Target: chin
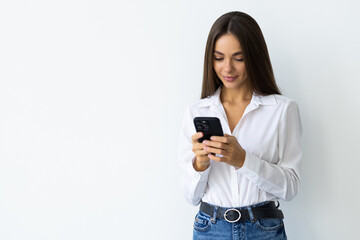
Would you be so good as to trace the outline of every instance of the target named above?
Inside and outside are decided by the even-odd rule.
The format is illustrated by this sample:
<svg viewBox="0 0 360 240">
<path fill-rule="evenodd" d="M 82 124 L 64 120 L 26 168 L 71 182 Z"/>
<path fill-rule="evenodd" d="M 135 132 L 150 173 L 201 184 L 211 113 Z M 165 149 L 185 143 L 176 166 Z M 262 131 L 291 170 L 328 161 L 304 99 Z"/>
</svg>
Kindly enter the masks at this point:
<svg viewBox="0 0 360 240">
<path fill-rule="evenodd" d="M 223 84 L 226 88 L 233 89 L 239 88 L 242 84 L 240 83 L 232 82 L 230 83 L 225 81 L 224 83 L 223 81 Z"/>
</svg>

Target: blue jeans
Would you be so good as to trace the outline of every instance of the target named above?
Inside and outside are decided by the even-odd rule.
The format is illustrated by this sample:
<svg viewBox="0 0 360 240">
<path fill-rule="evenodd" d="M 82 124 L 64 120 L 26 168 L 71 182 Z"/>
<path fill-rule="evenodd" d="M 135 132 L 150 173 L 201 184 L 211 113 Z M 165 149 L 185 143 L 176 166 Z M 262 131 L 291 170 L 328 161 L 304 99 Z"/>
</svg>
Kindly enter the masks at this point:
<svg viewBox="0 0 360 240">
<path fill-rule="evenodd" d="M 225 220 L 221 219 L 211 218 L 214 216 L 210 216 L 200 211 L 196 215 L 194 223 L 193 236 L 193 240 L 262 240 L 268 240 L 272 239 L 277 240 L 286 240 L 287 238 L 283 221 L 282 219 L 259 219 L 254 221 L 252 212 L 250 207 L 242 207 L 245 209 L 247 208 L 251 219 L 248 221 L 240 221 L 236 223 L 230 223 Z M 268 202 L 256 204 L 250 206 L 259 206 Z"/>
</svg>

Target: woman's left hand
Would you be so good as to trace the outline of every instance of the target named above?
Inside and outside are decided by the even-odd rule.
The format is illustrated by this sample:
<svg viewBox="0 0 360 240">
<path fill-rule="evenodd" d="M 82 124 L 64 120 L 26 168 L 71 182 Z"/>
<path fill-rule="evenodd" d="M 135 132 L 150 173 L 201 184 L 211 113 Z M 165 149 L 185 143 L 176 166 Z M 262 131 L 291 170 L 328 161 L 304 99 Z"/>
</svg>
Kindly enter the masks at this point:
<svg viewBox="0 0 360 240">
<path fill-rule="evenodd" d="M 240 145 L 235 136 L 227 134 L 223 136 L 212 136 L 210 141 L 205 139 L 203 142 L 205 146 L 204 149 L 211 153 L 218 154 L 222 155 L 223 157 L 216 156 L 208 153 L 208 157 L 213 160 L 219 162 L 223 162 L 233 166 L 237 168 L 241 168 L 244 163 L 246 154 L 244 149 Z"/>
</svg>

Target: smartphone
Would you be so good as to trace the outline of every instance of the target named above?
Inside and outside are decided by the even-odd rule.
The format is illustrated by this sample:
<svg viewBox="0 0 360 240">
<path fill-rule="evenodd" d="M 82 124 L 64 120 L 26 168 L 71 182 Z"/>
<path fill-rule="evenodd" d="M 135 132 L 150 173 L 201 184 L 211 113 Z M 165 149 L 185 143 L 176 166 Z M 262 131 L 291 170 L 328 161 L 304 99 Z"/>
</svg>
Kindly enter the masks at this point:
<svg viewBox="0 0 360 240">
<path fill-rule="evenodd" d="M 224 136 L 221 124 L 219 118 L 215 117 L 196 117 L 195 116 L 194 121 L 195 128 L 197 132 L 203 132 L 203 137 L 202 137 L 197 141 L 202 142 L 204 141 L 202 140 L 210 140 L 211 135 L 212 136 Z"/>
</svg>

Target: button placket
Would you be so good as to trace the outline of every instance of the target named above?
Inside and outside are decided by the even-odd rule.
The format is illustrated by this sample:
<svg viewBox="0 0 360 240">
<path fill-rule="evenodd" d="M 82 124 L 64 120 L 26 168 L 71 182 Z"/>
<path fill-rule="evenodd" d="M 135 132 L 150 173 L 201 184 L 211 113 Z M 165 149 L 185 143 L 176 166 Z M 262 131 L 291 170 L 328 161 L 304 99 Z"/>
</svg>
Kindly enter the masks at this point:
<svg viewBox="0 0 360 240">
<path fill-rule="evenodd" d="M 234 207 L 239 206 L 239 202 L 238 204 L 239 198 L 238 179 L 236 170 L 232 167 L 231 168 L 231 184 L 232 202 L 232 206 Z"/>
<path fill-rule="evenodd" d="M 240 202 L 239 193 L 239 189 L 238 176 L 237 172 L 234 167 L 230 167 L 231 177 L 231 184 L 230 182 L 231 188 L 231 197 L 232 205 L 235 206 L 239 206 Z M 223 128 L 224 133 L 229 132 L 227 133 L 231 134 L 231 132 L 228 120 L 226 114 L 225 110 L 222 104 L 221 103 L 217 105 L 211 105 L 211 108 L 215 111 L 220 114 L 224 121 L 225 120 L 227 131 Z M 235 127 L 232 134 L 234 136 L 238 135 L 236 134 L 241 130 L 237 130 L 239 129 L 244 117 L 250 112 L 258 108 L 259 106 L 258 104 L 251 102 L 250 103 L 246 108 L 241 118 L 238 123 Z"/>
<path fill-rule="evenodd" d="M 239 206 L 240 204 L 239 189 L 238 174 L 235 168 L 233 166 L 231 169 L 231 185 L 232 201 L 232 205 L 235 206 Z M 233 136 L 237 136 L 239 134 L 240 128 L 241 125 L 245 116 L 250 112 L 258 108 L 259 105 L 251 102 L 246 108 L 241 118 L 238 123 L 235 127 L 233 131 Z"/>
</svg>

